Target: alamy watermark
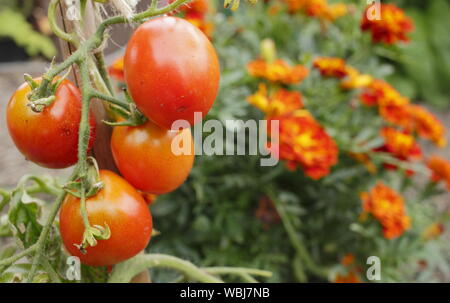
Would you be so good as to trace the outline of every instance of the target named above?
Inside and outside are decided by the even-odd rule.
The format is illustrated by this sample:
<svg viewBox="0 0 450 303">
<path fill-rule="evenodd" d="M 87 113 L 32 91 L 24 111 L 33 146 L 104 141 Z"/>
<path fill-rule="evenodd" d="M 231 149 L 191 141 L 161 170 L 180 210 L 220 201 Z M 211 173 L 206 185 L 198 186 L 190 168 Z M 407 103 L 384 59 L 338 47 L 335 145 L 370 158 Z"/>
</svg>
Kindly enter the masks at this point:
<svg viewBox="0 0 450 303">
<path fill-rule="evenodd" d="M 381 20 L 381 1 L 379 0 L 367 0 L 368 10 L 367 8 L 366 15 L 367 19 L 372 21 L 377 20 Z"/>
<path fill-rule="evenodd" d="M 257 155 L 262 156 L 260 163 L 261 166 L 275 166 L 279 160 L 277 153 L 279 145 L 279 120 L 273 120 L 270 123 L 270 142 L 271 150 L 267 149 L 268 143 L 267 124 L 267 120 L 249 120 L 245 121 L 241 120 L 226 120 L 222 122 L 218 120 L 211 119 L 203 123 L 196 123 L 192 128 L 196 155 L 227 155 Z M 188 132 L 181 132 L 173 139 L 171 148 L 174 155 L 186 155 L 190 154 L 192 150 L 191 142 Z M 177 120 L 172 125 L 172 130 L 178 130 L 190 127 L 189 122 L 185 120 Z M 200 121 L 202 116 L 201 112 L 196 112 L 194 115 L 194 121 Z M 208 134 L 206 137 L 203 136 L 204 132 Z"/>
<path fill-rule="evenodd" d="M 66 273 L 66 279 L 70 281 L 80 281 L 81 279 L 81 263 L 79 258 L 75 256 L 69 256 L 66 261 L 66 263 L 68 266 Z"/>
<path fill-rule="evenodd" d="M 368 265 L 372 265 L 367 269 L 366 273 L 366 276 L 367 280 L 372 281 L 380 281 L 381 279 L 381 261 L 379 257 L 375 256 L 369 256 L 367 259 L 366 264 Z"/>
</svg>

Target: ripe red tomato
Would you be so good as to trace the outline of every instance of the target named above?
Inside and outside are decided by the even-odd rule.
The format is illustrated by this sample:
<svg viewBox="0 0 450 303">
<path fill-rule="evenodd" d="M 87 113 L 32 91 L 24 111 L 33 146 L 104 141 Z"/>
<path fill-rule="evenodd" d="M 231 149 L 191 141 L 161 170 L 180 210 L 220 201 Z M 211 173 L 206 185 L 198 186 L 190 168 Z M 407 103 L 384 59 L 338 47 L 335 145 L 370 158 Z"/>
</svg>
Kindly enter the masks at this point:
<svg viewBox="0 0 450 303">
<path fill-rule="evenodd" d="M 194 159 L 194 145 L 192 135 L 189 128 L 178 131 L 163 129 L 149 121 L 138 127 L 119 126 L 114 128 L 111 141 L 111 147 L 114 159 L 117 166 L 122 175 L 136 188 L 144 192 L 155 194 L 163 194 L 172 191 L 181 185 L 185 180 L 189 174 L 192 168 Z M 172 142 L 177 146 L 177 141 L 173 141 L 175 138 L 179 139 L 184 138 L 183 142 L 190 145 L 185 147 L 189 150 L 188 154 L 177 154 L 172 151 Z"/>
<path fill-rule="evenodd" d="M 31 90 L 30 86 L 26 83 L 22 84 L 15 92 L 9 101 L 6 112 L 7 123 L 10 134 L 15 144 L 21 153 L 29 160 L 45 167 L 52 168 L 64 168 L 72 165 L 77 162 L 78 141 L 78 130 L 81 117 L 81 94 L 77 87 L 68 80 L 63 80 L 56 91 L 55 95 L 56 99 L 52 104 L 39 113 L 34 112 L 27 104 L 29 102 L 26 96 Z M 93 116 L 91 115 L 90 123 L 91 127 L 91 135 L 89 146 L 91 147 L 94 141 L 95 135 L 95 121 Z M 40 82 L 40 79 L 35 79 L 36 82 Z"/>
<path fill-rule="evenodd" d="M 192 125 L 199 121 L 194 121 L 194 112 L 200 112 L 203 118 L 212 106 L 218 91 L 220 75 L 220 68 L 216 52 L 207 37 L 197 28 L 186 20 L 175 17 L 165 16 L 150 20 L 139 26 L 132 36 L 127 45 L 124 62 L 125 80 L 132 97 L 143 114 L 160 126 L 169 129 L 174 121 L 181 119 L 186 120 Z"/>
<path fill-rule="evenodd" d="M 99 240 L 96 246 L 87 248 L 86 254 L 82 254 L 74 244 L 80 244 L 83 236 L 84 226 L 80 210 L 80 199 L 70 195 L 65 198 L 60 213 L 60 232 L 65 247 L 71 255 L 79 257 L 82 263 L 91 266 L 104 266 L 113 265 L 132 257 L 147 247 L 152 231 L 152 220 L 150 212 L 142 196 L 125 180 L 111 171 L 100 170 L 100 178 L 104 184 L 103 188 L 94 196 L 87 199 L 86 203 L 89 221 L 91 225 L 108 225 L 111 231 L 111 237 L 106 240 Z"/>
</svg>

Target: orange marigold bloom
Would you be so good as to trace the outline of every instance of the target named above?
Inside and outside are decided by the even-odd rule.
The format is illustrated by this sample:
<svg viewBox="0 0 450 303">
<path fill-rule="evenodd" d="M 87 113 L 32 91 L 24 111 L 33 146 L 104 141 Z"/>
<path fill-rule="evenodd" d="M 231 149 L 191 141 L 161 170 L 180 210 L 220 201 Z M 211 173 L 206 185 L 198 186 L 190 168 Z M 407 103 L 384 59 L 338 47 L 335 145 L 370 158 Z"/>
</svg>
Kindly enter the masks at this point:
<svg viewBox="0 0 450 303">
<path fill-rule="evenodd" d="M 285 160 L 288 168 L 294 170 L 298 165 L 302 168 L 307 176 L 313 179 L 319 179 L 329 174 L 331 166 L 336 165 L 338 158 L 338 149 L 336 144 L 319 123 L 305 110 L 298 110 L 290 114 L 276 117 L 269 117 L 268 122 L 268 128 L 273 120 L 279 120 L 279 146 L 277 150 L 271 145 L 271 149 L 274 154 L 279 156 L 280 159 Z"/>
<path fill-rule="evenodd" d="M 258 59 L 248 63 L 247 67 L 248 71 L 251 75 L 255 77 L 268 79 L 269 81 L 276 82 L 280 82 L 284 84 L 294 84 L 299 82 L 303 80 L 308 74 L 308 69 L 301 65 L 297 65 L 291 66 L 281 59 L 274 60 L 273 62 L 267 62 L 261 59 Z"/>
<path fill-rule="evenodd" d="M 350 66 L 346 66 L 346 73 L 347 77 L 346 78 L 342 80 L 341 85 L 342 88 L 347 90 L 351 89 L 355 89 L 370 86 L 373 81 L 373 77 L 367 74 L 362 74 L 356 69 Z"/>
<path fill-rule="evenodd" d="M 342 3 L 337 3 L 328 6 L 323 15 L 325 19 L 332 21 L 347 14 L 348 12 L 348 6 Z"/>
<path fill-rule="evenodd" d="M 214 29 L 214 24 L 207 20 L 206 14 L 210 11 L 210 5 L 208 0 L 193 0 L 187 4 L 180 7 L 179 10 L 183 15 L 185 19 L 194 25 L 207 35 L 211 39 Z M 176 0 L 169 0 L 170 4 Z"/>
<path fill-rule="evenodd" d="M 329 77 L 344 78 L 347 74 L 347 67 L 345 62 L 343 59 L 334 57 L 317 57 L 313 62 L 313 66 L 319 70 L 322 76 Z"/>
<path fill-rule="evenodd" d="M 354 263 L 355 258 L 353 254 L 349 253 L 345 255 L 341 260 L 341 264 L 345 266 L 348 266 Z"/>
<path fill-rule="evenodd" d="M 445 126 L 431 113 L 423 107 L 416 105 L 409 105 L 411 111 L 415 126 L 415 130 L 421 137 L 432 140 L 436 145 L 442 147 L 446 145 L 445 132 Z"/>
<path fill-rule="evenodd" d="M 371 33 L 373 42 L 382 42 L 388 44 L 393 44 L 399 41 L 409 42 L 407 35 L 414 27 L 412 19 L 405 15 L 404 11 L 392 4 L 381 4 L 380 19 L 378 20 L 369 20 L 367 17 L 367 13 L 368 7 L 364 13 L 361 23 L 361 29 L 364 31 L 370 31 Z"/>
<path fill-rule="evenodd" d="M 444 224 L 440 222 L 435 222 L 426 228 L 422 234 L 422 238 L 425 240 L 431 240 L 436 238 L 440 236 L 444 231 Z"/>
<path fill-rule="evenodd" d="M 300 92 L 294 91 L 290 91 L 283 89 L 277 89 L 273 94 L 268 95 L 266 85 L 261 83 L 257 92 L 247 98 L 247 101 L 264 112 L 269 116 L 277 116 L 286 114 L 303 107 L 303 103 L 302 98 Z"/>
<path fill-rule="evenodd" d="M 179 9 L 187 14 L 193 15 L 194 14 L 200 14 L 202 15 L 207 13 L 209 9 L 209 4 L 208 0 L 195 0 L 191 1 L 185 5 L 181 6 Z M 169 2 L 173 2 L 176 0 L 172 0 Z"/>
<path fill-rule="evenodd" d="M 360 99 L 365 105 L 370 106 L 378 106 L 382 107 L 389 106 L 398 106 L 405 105 L 409 103 L 409 99 L 403 96 L 394 88 L 386 82 L 382 80 L 376 79 L 371 82 L 369 86 L 368 85 L 362 94 L 361 93 Z"/>
<path fill-rule="evenodd" d="M 372 214 L 381 224 L 383 231 L 384 238 L 391 239 L 400 236 L 405 230 L 409 229 L 411 224 L 410 219 L 406 214 L 403 198 L 397 192 L 380 182 L 379 182 L 368 192 L 362 193 L 361 196 L 364 212 Z"/>
<path fill-rule="evenodd" d="M 429 158 L 427 162 L 427 167 L 431 170 L 432 174 L 431 178 L 433 182 L 445 181 L 444 182 L 446 183 L 448 189 L 450 190 L 450 161 L 447 160 L 441 157 L 437 156 L 434 155 Z"/>
<path fill-rule="evenodd" d="M 121 57 L 117 58 L 108 68 L 108 72 L 110 76 L 116 79 L 117 81 L 124 82 L 124 59 L 122 55 Z"/>
<path fill-rule="evenodd" d="M 333 283 L 362 283 L 362 282 L 355 270 L 350 270 L 346 273 L 348 274 L 342 274 L 338 273 L 334 279 Z"/>
<path fill-rule="evenodd" d="M 401 104 L 399 105 L 395 105 L 380 107 L 380 114 L 386 121 L 399 126 L 410 132 L 415 132 L 423 138 L 433 141 L 438 146 L 443 148 L 446 144 L 445 134 L 446 130 L 444 125 L 430 112 L 422 106 L 410 104 Z"/>
<path fill-rule="evenodd" d="M 206 20 L 206 18 L 202 17 L 203 18 L 192 16 L 190 17 L 186 16 L 186 20 L 198 28 L 209 38 L 211 38 L 213 34 L 214 30 L 214 24 L 211 22 Z"/>
<path fill-rule="evenodd" d="M 381 130 L 381 135 L 385 141 L 385 145 L 382 147 L 383 151 L 389 152 L 396 157 L 402 160 L 409 160 L 414 158 L 419 159 L 422 155 L 421 150 L 414 137 L 405 131 L 399 131 L 394 128 L 390 127 L 386 127 Z"/>
<path fill-rule="evenodd" d="M 344 15 L 348 12 L 347 6 L 343 3 L 339 3 L 331 5 L 328 4 L 327 0 L 285 0 L 286 4 L 287 2 L 289 12 L 294 13 L 301 11 L 309 16 L 316 17 L 326 20 L 332 21 Z"/>
</svg>

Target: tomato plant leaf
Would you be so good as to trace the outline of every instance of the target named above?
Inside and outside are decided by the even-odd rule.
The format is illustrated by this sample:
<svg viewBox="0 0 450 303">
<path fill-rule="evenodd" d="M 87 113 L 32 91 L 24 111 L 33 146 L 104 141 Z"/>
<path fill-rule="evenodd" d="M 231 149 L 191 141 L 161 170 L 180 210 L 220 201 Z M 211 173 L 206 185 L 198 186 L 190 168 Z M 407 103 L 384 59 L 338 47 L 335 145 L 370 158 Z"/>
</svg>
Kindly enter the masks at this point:
<svg viewBox="0 0 450 303">
<path fill-rule="evenodd" d="M 9 225 L 12 232 L 21 242 L 25 248 L 30 246 L 37 241 L 38 238 L 42 229 L 42 225 L 38 221 L 40 217 L 42 201 L 36 198 L 31 197 L 25 190 L 23 187 L 22 187 L 15 190 L 12 197 L 8 214 Z"/>
</svg>

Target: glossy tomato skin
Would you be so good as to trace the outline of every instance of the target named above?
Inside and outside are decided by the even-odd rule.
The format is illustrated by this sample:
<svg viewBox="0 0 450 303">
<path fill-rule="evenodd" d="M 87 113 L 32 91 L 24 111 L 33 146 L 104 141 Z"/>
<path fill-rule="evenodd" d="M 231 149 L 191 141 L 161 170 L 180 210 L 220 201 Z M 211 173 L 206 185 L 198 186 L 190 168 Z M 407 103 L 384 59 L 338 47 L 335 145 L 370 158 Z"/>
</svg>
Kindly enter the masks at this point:
<svg viewBox="0 0 450 303">
<path fill-rule="evenodd" d="M 151 120 L 160 126 L 169 129 L 174 121 L 181 119 L 186 120 L 192 125 L 198 121 L 194 121 L 194 112 L 200 112 L 204 117 L 208 112 L 213 104 L 218 92 L 220 75 L 220 68 L 218 59 L 214 48 L 208 39 L 202 32 L 189 22 L 180 18 L 164 16 L 150 20 L 141 25 L 133 34 L 127 45 L 124 61 L 125 80 L 132 97 L 140 110 Z"/>
<path fill-rule="evenodd" d="M 179 131 L 171 130 L 167 130 L 156 125 L 150 121 L 138 127 L 119 126 L 114 128 L 111 140 L 111 148 L 115 162 L 119 170 L 126 180 L 130 182 L 134 187 L 144 192 L 154 194 L 163 194 L 172 191 L 181 185 L 187 178 L 192 168 L 194 160 L 194 145 L 192 135 L 189 127 Z M 184 138 L 183 142 L 190 151 L 186 154 L 177 154 L 172 151 L 172 141 L 176 147 L 182 138 Z"/>
<path fill-rule="evenodd" d="M 27 104 L 28 102 L 27 95 L 31 90 L 30 86 L 26 83 L 22 84 L 15 92 L 9 101 L 6 112 L 7 123 L 10 134 L 16 146 L 23 155 L 29 160 L 39 165 L 50 168 L 63 168 L 71 166 L 77 162 L 78 138 L 78 130 L 81 117 L 81 94 L 77 87 L 68 80 L 63 80 L 56 91 L 55 95 L 56 99 L 52 104 L 39 113 L 34 112 Z M 89 148 L 93 145 L 95 134 L 95 120 L 91 114 L 90 124 L 91 128 L 91 137 L 89 143 Z M 41 79 L 35 79 L 38 83 Z"/>
<path fill-rule="evenodd" d="M 87 248 L 87 253 L 83 254 L 73 245 L 81 243 L 84 230 L 83 220 L 80 211 L 80 199 L 70 195 L 65 198 L 60 213 L 60 232 L 65 247 L 70 254 L 80 258 L 81 263 L 92 266 L 106 266 L 113 265 L 130 258 L 142 251 L 149 243 L 152 231 L 152 220 L 150 212 L 146 203 L 140 194 L 124 179 L 111 171 L 101 170 L 100 177 L 104 184 L 103 190 L 86 200 L 88 216 L 91 225 L 108 225 L 111 231 L 111 237 L 106 240 L 99 240 L 96 246 Z"/>
</svg>

